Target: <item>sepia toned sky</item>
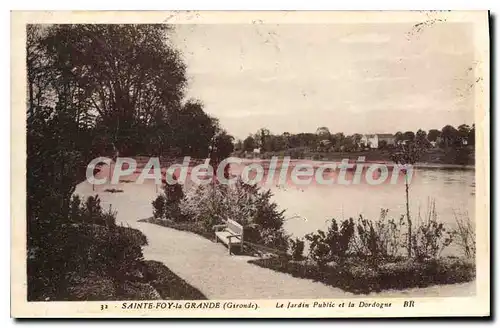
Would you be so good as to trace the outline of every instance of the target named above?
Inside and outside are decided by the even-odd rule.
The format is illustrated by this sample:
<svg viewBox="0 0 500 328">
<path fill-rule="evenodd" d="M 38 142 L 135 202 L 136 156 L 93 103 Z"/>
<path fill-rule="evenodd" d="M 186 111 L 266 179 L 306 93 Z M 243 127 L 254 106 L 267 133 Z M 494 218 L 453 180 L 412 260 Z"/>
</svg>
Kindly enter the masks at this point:
<svg viewBox="0 0 500 328">
<path fill-rule="evenodd" d="M 274 133 L 316 132 L 317 127 L 326 126 L 331 132 L 358 133 L 392 133 L 409 130 L 440 128 L 447 124 L 473 124 L 474 49 L 470 25 L 454 23 L 437 23 L 422 29 L 415 28 L 412 24 L 392 24 L 268 25 L 259 24 L 209 25 L 177 25 L 171 41 L 182 53 L 188 68 L 189 83 L 187 97 L 199 99 L 205 104 L 206 111 L 219 119 L 223 127 L 232 135 L 242 139 L 264 126 Z"/>
</svg>

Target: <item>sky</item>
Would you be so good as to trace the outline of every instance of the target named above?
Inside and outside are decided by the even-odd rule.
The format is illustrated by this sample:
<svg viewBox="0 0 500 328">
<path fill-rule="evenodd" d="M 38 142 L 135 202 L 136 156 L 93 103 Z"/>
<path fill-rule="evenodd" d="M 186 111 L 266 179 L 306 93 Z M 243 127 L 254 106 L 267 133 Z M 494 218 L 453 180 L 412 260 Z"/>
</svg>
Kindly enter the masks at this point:
<svg viewBox="0 0 500 328">
<path fill-rule="evenodd" d="M 243 138 L 263 127 L 274 133 L 315 132 L 318 127 L 325 126 L 333 133 L 392 133 L 411 130 L 441 128 L 445 125 L 472 124 L 474 115 L 473 85 L 476 78 L 474 74 L 474 52 L 471 26 L 465 23 L 437 23 L 421 30 L 408 23 L 373 24 L 230 24 L 176 25 L 171 41 L 181 52 L 187 66 L 188 80 L 187 98 L 199 99 L 204 103 L 206 111 L 219 119 L 222 126 L 231 134 L 238 138 Z"/>
</svg>

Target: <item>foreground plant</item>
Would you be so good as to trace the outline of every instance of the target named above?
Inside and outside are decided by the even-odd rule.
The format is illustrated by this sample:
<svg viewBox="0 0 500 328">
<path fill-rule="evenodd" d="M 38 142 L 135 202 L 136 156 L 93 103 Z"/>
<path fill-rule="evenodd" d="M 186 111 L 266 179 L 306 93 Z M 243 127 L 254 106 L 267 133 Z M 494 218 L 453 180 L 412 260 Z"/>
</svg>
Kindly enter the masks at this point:
<svg viewBox="0 0 500 328">
<path fill-rule="evenodd" d="M 391 259 L 399 256 L 403 245 L 403 237 L 401 229 L 405 224 L 404 219 L 404 215 L 397 220 L 388 216 L 389 209 L 382 209 L 379 218 L 375 221 L 367 219 L 361 215 L 359 216 L 356 228 L 356 237 L 353 243 L 353 247 L 357 253 L 365 258 L 369 259 L 372 264 L 378 264 L 380 260 Z"/>
<path fill-rule="evenodd" d="M 321 266 L 325 266 L 327 262 L 336 261 L 344 262 L 348 254 L 349 246 L 354 235 L 354 220 L 351 218 L 341 222 L 340 227 L 337 223 L 335 219 L 331 219 L 331 224 L 326 234 L 323 230 L 318 230 L 317 233 L 310 233 L 305 236 L 306 240 L 310 242 L 309 258 Z"/>
<path fill-rule="evenodd" d="M 406 143 L 402 143 L 397 146 L 391 157 L 394 163 L 404 166 L 403 172 L 405 177 L 405 184 L 406 206 L 407 228 L 407 254 L 408 258 L 412 258 L 412 243 L 413 239 L 412 234 L 412 222 L 410 214 L 409 203 L 409 177 L 411 173 L 412 167 L 421 157 L 423 153 L 425 147 L 419 142 L 418 138 L 417 141 L 410 140 L 410 141 Z"/>
<path fill-rule="evenodd" d="M 454 215 L 456 223 L 456 228 L 453 232 L 455 239 L 457 243 L 460 247 L 465 257 L 474 260 L 476 251 L 475 234 L 475 230 L 470 218 L 467 212 L 461 213 L 454 212 Z"/>
<path fill-rule="evenodd" d="M 423 221 L 420 219 L 415 233 L 412 237 L 412 245 L 413 253 L 417 260 L 436 258 L 440 255 L 442 251 L 452 243 L 453 239 L 453 233 L 445 227 L 444 223 L 438 221 L 438 217 L 436 209 L 435 200 L 430 200 L 428 206 L 426 216 Z"/>
</svg>

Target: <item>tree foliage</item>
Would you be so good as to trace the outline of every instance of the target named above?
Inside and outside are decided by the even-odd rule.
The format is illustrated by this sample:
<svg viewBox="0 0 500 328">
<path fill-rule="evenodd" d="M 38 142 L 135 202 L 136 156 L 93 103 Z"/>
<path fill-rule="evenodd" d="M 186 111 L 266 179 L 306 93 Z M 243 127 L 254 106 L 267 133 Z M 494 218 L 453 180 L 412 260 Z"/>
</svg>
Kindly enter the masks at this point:
<svg viewBox="0 0 500 328">
<path fill-rule="evenodd" d="M 86 164 L 96 156 L 138 155 L 142 153 L 150 155 L 164 155 L 179 154 L 207 157 L 215 148 L 218 157 L 230 153 L 232 138 L 220 128 L 217 121 L 204 112 L 202 103 L 195 101 L 184 101 L 184 90 L 186 85 L 185 66 L 178 52 L 169 43 L 169 28 L 165 25 L 134 25 L 66 24 L 49 26 L 27 25 L 27 84 L 27 245 L 28 295 L 29 300 L 71 299 L 75 283 L 88 281 L 87 276 L 98 276 L 112 283 L 110 291 L 121 285 L 127 275 L 142 259 L 141 247 L 146 241 L 136 230 L 114 226 L 115 213 L 103 212 L 98 199 L 91 198 L 83 202 L 71 197 L 77 184 L 84 180 Z"/>
</svg>

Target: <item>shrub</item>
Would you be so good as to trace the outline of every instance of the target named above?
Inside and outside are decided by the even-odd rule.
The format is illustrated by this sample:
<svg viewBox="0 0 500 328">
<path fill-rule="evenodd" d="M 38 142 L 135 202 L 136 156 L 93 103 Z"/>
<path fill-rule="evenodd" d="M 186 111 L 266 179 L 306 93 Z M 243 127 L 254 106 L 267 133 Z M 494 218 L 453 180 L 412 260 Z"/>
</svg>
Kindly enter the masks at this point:
<svg viewBox="0 0 500 328">
<path fill-rule="evenodd" d="M 115 224 L 117 212 L 111 210 L 111 205 L 107 211 L 104 211 L 101 206 L 100 200 L 98 195 L 88 197 L 84 204 L 78 196 L 74 195 L 70 201 L 69 214 L 69 221 L 73 223 L 84 223 L 101 225 L 108 226 L 114 226 Z"/>
<path fill-rule="evenodd" d="M 81 200 L 79 196 L 74 195 L 71 200 L 70 205 L 69 212 L 69 216 L 70 222 L 81 222 L 82 215 Z"/>
<path fill-rule="evenodd" d="M 278 229 L 265 228 L 260 231 L 260 239 L 256 242 L 263 245 L 277 250 L 282 252 L 286 252 L 288 248 L 289 242 L 289 237 L 282 228 Z"/>
<path fill-rule="evenodd" d="M 317 263 L 321 265 L 325 265 L 330 259 L 330 250 L 329 246 L 326 242 L 326 235 L 323 230 L 318 230 L 317 233 L 312 233 L 305 235 L 305 239 L 310 242 L 309 249 L 309 253 L 308 257 Z"/>
<path fill-rule="evenodd" d="M 112 300 L 116 299 L 116 293 L 117 293 L 113 279 L 105 277 L 94 272 L 91 272 L 83 277 L 73 273 L 68 279 L 67 295 L 66 300 L 85 301 L 95 301 Z"/>
<path fill-rule="evenodd" d="M 298 261 L 302 260 L 304 258 L 303 254 L 305 245 L 304 240 L 297 238 L 293 239 L 290 239 L 291 251 L 291 255 L 293 260 Z"/>
<path fill-rule="evenodd" d="M 83 211 L 84 222 L 89 223 L 95 223 L 95 221 L 101 221 L 98 219 L 100 219 L 102 212 L 102 208 L 100 204 L 100 200 L 98 195 L 94 196 L 91 196 L 87 198 Z"/>
<path fill-rule="evenodd" d="M 180 202 L 179 207 L 183 216 L 189 221 L 200 223 L 203 225 L 206 231 L 212 231 L 212 227 L 217 224 L 221 224 L 227 216 L 227 212 L 224 199 L 226 198 L 225 185 L 208 186 L 204 185 L 196 185 L 186 193 L 186 197 Z"/>
<path fill-rule="evenodd" d="M 206 232 L 211 232 L 214 225 L 222 223 L 228 219 L 233 219 L 245 227 L 245 240 L 283 251 L 288 250 L 288 237 L 282 228 L 284 220 L 284 211 L 278 210 L 277 204 L 272 201 L 272 193 L 268 191 L 262 191 L 258 186 L 250 185 L 238 180 L 236 184 L 230 186 L 217 183 L 209 185 L 199 185 L 188 191 L 185 198 L 180 202 L 180 209 L 183 215 L 190 220 L 202 224 Z"/>
<path fill-rule="evenodd" d="M 399 221 L 388 217 L 388 209 L 382 209 L 378 220 L 374 222 L 366 219 L 360 215 L 357 225 L 357 233 L 354 245 L 359 255 L 371 259 L 373 264 L 377 264 L 380 259 L 387 258 L 393 258 L 397 256 L 401 249 L 402 245 L 402 241 L 401 228 L 404 224 L 404 216 L 400 217 Z"/>
<path fill-rule="evenodd" d="M 154 218 L 159 219 L 165 219 L 166 213 L 166 199 L 164 195 L 158 195 L 156 199 L 152 202 L 153 210 L 153 214 Z"/>
<path fill-rule="evenodd" d="M 183 221 L 185 218 L 181 211 L 180 204 L 184 197 L 183 187 L 179 184 L 175 183 L 176 184 L 169 184 L 165 184 L 163 189 L 165 196 L 165 215 L 169 218 L 175 221 Z"/>
<path fill-rule="evenodd" d="M 120 297 L 121 300 L 138 300 L 136 299 L 145 300 L 158 300 L 162 299 L 162 298 L 156 289 L 147 283 L 135 282 L 131 282 L 127 281 L 121 286 Z"/>
<path fill-rule="evenodd" d="M 317 263 L 322 266 L 331 261 L 344 261 L 346 257 L 354 232 L 354 222 L 352 218 L 343 221 L 339 229 L 339 227 L 335 219 L 331 219 L 332 222 L 327 233 L 326 233 L 319 229 L 317 233 L 312 233 L 305 236 L 305 237 L 310 243 L 309 257 Z"/>
<path fill-rule="evenodd" d="M 98 197 L 90 197 L 82 204 L 81 199 L 75 196 L 71 199 L 68 212 L 69 218 L 66 223 L 62 223 L 54 228 L 47 237 L 51 242 L 50 249 L 36 248 L 31 248 L 29 252 L 30 257 L 29 278 L 33 288 L 29 295 L 29 300 L 43 300 L 47 298 L 54 300 L 81 300 L 116 299 L 118 294 L 114 287 L 121 285 L 132 273 L 137 271 L 143 261 L 142 246 L 148 243 L 146 238 L 140 231 L 126 227 L 120 227 L 115 224 L 116 212 L 109 210 L 103 211 Z"/>
<path fill-rule="evenodd" d="M 438 257 L 444 248 L 450 245 L 453 240 L 453 235 L 451 231 L 447 231 L 443 223 L 437 221 L 437 214 L 435 206 L 435 201 L 431 200 L 428 206 L 426 218 L 422 221 L 420 219 L 415 232 L 412 237 L 412 251 L 416 259 L 420 261 L 426 259 L 434 258 Z"/>
<path fill-rule="evenodd" d="M 452 232 L 454 236 L 455 241 L 458 245 L 462 251 L 464 256 L 469 259 L 474 259 L 476 250 L 475 241 L 475 230 L 470 218 L 467 212 L 458 214 L 454 211 L 454 215 L 456 223 L 456 227 Z"/>
</svg>

